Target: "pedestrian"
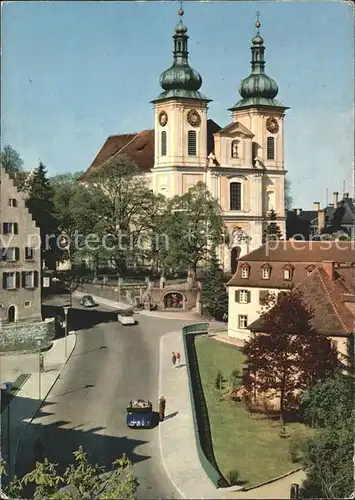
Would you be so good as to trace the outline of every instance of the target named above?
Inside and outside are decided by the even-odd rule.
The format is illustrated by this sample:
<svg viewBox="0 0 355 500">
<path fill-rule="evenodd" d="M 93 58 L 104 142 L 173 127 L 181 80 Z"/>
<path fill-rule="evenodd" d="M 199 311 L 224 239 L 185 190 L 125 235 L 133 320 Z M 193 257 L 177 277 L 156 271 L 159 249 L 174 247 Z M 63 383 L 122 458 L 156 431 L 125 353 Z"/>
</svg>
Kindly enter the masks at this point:
<svg viewBox="0 0 355 500">
<path fill-rule="evenodd" d="M 159 400 L 159 420 L 162 421 L 164 420 L 165 416 L 166 400 L 164 396 L 161 396 Z"/>
<path fill-rule="evenodd" d="M 181 357 L 180 353 L 178 352 L 176 356 L 177 360 L 177 366 L 180 367 Z"/>
<path fill-rule="evenodd" d="M 172 363 L 174 368 L 176 366 L 176 362 L 177 358 L 175 352 L 172 352 Z"/>
</svg>

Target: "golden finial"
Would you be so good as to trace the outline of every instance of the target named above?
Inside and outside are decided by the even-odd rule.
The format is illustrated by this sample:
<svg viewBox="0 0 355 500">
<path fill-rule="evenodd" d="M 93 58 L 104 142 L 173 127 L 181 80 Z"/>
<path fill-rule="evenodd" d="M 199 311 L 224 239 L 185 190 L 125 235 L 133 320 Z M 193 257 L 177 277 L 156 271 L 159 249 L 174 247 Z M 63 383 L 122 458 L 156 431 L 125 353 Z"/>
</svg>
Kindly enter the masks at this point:
<svg viewBox="0 0 355 500">
<path fill-rule="evenodd" d="M 260 13 L 258 10 L 256 13 L 256 20 L 255 25 L 257 29 L 259 29 L 261 25 L 259 18 L 260 20 Z"/>
<path fill-rule="evenodd" d="M 180 0 L 180 7 L 178 11 L 178 15 L 183 16 L 184 12 L 182 6 L 182 0 Z"/>
</svg>

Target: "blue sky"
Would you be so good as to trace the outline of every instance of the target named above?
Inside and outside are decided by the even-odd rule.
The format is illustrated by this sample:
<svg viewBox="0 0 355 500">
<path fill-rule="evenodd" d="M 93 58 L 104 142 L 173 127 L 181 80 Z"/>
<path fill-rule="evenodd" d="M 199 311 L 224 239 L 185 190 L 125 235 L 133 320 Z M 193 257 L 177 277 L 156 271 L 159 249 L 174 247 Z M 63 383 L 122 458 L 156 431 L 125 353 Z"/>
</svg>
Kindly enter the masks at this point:
<svg viewBox="0 0 355 500">
<path fill-rule="evenodd" d="M 36 166 L 39 159 L 46 164 L 50 173 L 86 170 L 109 135 L 136 131 L 153 127 L 153 113 L 150 101 L 160 93 L 159 76 L 172 62 L 172 33 L 178 18 L 179 2 L 27 2 L 2 4 L 2 144 L 10 143 L 23 157 L 26 170 Z M 266 47 L 266 72 L 277 81 L 279 88 L 278 99 L 291 109 L 287 111 L 285 137 L 285 166 L 291 181 L 295 207 L 310 208 L 313 201 L 325 202 L 327 188 L 330 198 L 333 191 L 343 191 L 343 179 L 351 194 L 354 151 L 353 102 L 353 15 L 351 2 L 191 2 L 184 2 L 184 21 L 188 28 L 191 65 L 201 73 L 203 80 L 202 92 L 212 99 L 208 115 L 223 127 L 231 121 L 229 109 L 238 99 L 239 82 L 250 73 L 250 43 L 254 32 L 255 11 L 261 11 L 261 31 Z"/>
</svg>

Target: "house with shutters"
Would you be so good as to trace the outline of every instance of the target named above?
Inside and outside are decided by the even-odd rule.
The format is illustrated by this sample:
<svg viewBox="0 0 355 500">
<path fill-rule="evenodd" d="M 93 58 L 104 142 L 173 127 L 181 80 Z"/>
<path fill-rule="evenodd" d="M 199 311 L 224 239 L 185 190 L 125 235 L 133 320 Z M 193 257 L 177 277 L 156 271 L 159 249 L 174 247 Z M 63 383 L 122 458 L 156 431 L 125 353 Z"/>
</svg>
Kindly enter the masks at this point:
<svg viewBox="0 0 355 500">
<path fill-rule="evenodd" d="M 267 312 L 268 306 L 264 300 L 269 296 L 276 295 L 281 291 L 288 291 L 294 286 L 302 291 L 306 305 L 312 309 L 314 315 L 313 322 L 318 332 L 327 336 L 334 344 L 342 355 L 347 355 L 347 341 L 354 332 L 355 322 L 355 241 L 312 241 L 289 240 L 285 241 L 270 241 L 258 249 L 239 259 L 237 271 L 228 284 L 229 299 L 228 314 L 228 336 L 246 340 L 252 332 L 263 332 L 262 313 Z"/>
<path fill-rule="evenodd" d="M 30 322 L 41 321 L 41 293 L 40 282 L 41 260 L 41 248 L 40 231 L 25 205 L 25 199 L 22 193 L 17 190 L 12 179 L 7 174 L 2 167 L 0 173 L 0 282 L 0 321 L 1 325 L 19 322 Z"/>
</svg>

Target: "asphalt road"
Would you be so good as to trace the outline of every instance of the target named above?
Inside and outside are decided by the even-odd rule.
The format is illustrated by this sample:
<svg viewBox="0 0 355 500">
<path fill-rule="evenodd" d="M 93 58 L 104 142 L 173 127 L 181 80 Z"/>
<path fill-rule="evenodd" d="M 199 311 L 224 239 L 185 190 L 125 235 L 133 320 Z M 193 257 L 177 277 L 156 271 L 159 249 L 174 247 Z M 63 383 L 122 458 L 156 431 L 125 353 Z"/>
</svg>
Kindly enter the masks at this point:
<svg viewBox="0 0 355 500">
<path fill-rule="evenodd" d="M 73 306 L 75 310 L 72 319 L 76 329 L 81 325 L 81 330 L 77 332 L 77 346 L 51 393 L 27 432 L 21 446 L 16 473 L 21 476 L 34 467 L 34 443 L 39 436 L 44 445 L 44 453 L 52 462 L 60 464 L 59 471 L 73 460 L 72 452 L 82 445 L 93 461 L 107 466 L 124 453 L 134 462 L 134 471 L 140 483 L 138 498 L 155 499 L 180 498 L 168 477 L 161 461 L 158 440 L 158 429 L 142 430 L 130 430 L 125 423 L 127 403 L 132 399 L 141 397 L 152 400 L 157 411 L 158 400 L 159 344 L 162 334 L 179 329 L 186 322 L 151 318 L 137 315 L 138 325 L 125 327 L 116 322 L 111 309 L 100 306 L 94 310 L 82 310 L 78 301 L 74 299 Z M 56 302 L 46 302 L 54 306 Z"/>
</svg>

